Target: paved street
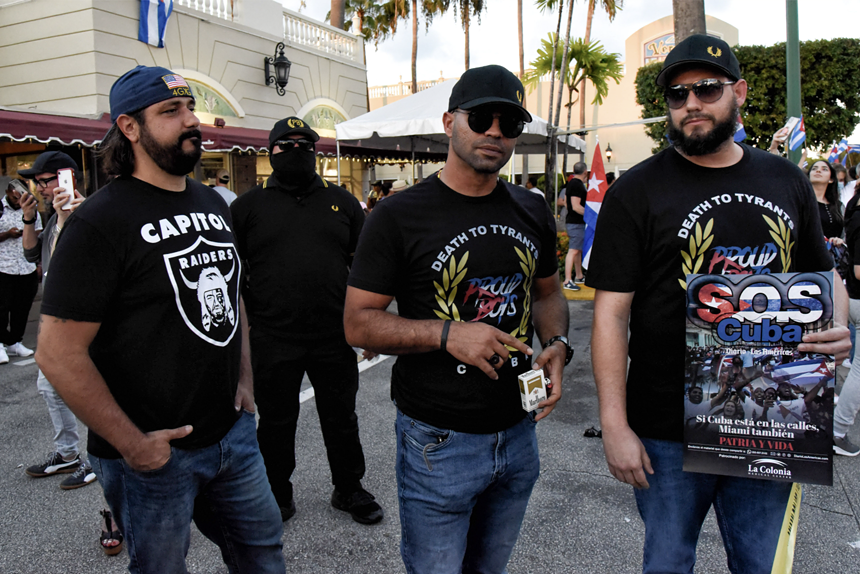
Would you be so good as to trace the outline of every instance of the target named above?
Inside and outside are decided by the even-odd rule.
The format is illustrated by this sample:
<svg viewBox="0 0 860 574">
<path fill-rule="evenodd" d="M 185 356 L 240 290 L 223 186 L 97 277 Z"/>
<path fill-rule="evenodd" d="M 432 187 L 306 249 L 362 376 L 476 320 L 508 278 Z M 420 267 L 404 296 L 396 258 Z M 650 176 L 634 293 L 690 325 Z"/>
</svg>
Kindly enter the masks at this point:
<svg viewBox="0 0 860 574">
<path fill-rule="evenodd" d="M 641 573 L 642 530 L 631 489 L 608 475 L 600 439 L 583 438 L 583 431 L 598 423 L 596 398 L 591 372 L 589 343 L 592 307 L 591 301 L 568 301 L 572 318 L 570 337 L 578 353 L 564 375 L 564 398 L 553 414 L 538 426 L 542 460 L 541 477 L 534 491 L 518 545 L 508 568 L 511 574 Z M 125 572 L 127 554 L 106 558 L 97 545 L 102 489 L 96 484 L 74 491 L 59 490 L 60 477 L 29 479 L 23 468 L 41 460 L 51 449 L 51 426 L 43 400 L 36 391 L 36 364 L 13 357 L 10 364 L 0 366 L 0 432 L 4 445 L 0 452 L 0 574 L 83 573 L 92 574 Z M 387 515 L 380 525 L 363 527 L 329 505 L 330 480 L 313 398 L 303 403 L 297 442 L 298 468 L 294 477 L 298 513 L 285 527 L 284 546 L 288 572 L 329 573 L 403 573 L 399 552 L 399 529 L 394 471 L 394 409 L 389 400 L 388 380 L 393 359 L 387 359 L 363 371 L 358 401 L 358 412 L 368 471 L 364 486 L 377 496 Z M 837 458 L 834 487 L 805 487 L 800 516 L 794 572 L 798 574 L 842 574 L 860 571 L 860 551 L 848 544 L 860 542 L 860 459 Z M 717 522 L 711 513 L 705 524 L 699 547 L 698 573 L 727 573 Z M 188 565 L 192 573 L 226 573 L 217 549 L 193 529 Z M 35 319 L 30 326 L 24 344 L 35 344 Z M 851 438 L 860 441 L 856 426 Z"/>
</svg>

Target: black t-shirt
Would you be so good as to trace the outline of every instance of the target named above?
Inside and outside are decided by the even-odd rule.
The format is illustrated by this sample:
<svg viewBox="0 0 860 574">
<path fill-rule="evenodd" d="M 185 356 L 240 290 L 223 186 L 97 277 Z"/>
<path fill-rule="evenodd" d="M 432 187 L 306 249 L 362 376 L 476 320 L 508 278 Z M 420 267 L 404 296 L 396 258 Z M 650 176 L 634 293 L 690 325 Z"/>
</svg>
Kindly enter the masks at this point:
<svg viewBox="0 0 860 574">
<path fill-rule="evenodd" d="M 234 407 L 241 347 L 239 284 L 242 270 L 234 242 L 229 208 L 220 196 L 210 188 L 187 178 L 185 192 L 169 192 L 133 178 L 116 180 L 85 201 L 65 224 L 52 259 L 41 310 L 43 314 L 78 321 L 101 323 L 89 354 L 120 407 L 142 432 L 193 425 L 193 433 L 171 442 L 176 448 L 193 449 L 217 443 L 238 419 Z M 119 458 L 119 453 L 106 441 L 90 430 L 87 451 L 101 458 Z"/>
<path fill-rule="evenodd" d="M 582 181 L 574 177 L 565 185 L 565 192 L 567 212 L 566 219 L 566 224 L 584 224 L 584 216 L 574 211 L 571 206 L 572 201 L 577 200 L 584 207 L 586 202 L 587 194 L 586 188 Z"/>
<path fill-rule="evenodd" d="M 267 182 L 250 190 L 236 199 L 230 206 L 240 256 L 247 265 L 243 295 L 251 329 L 297 344 L 328 339 L 343 342 L 343 313 L 348 270 L 365 218 L 358 200 L 344 189 L 327 182 L 316 176 L 311 193 L 297 197 Z"/>
<path fill-rule="evenodd" d="M 814 194 L 806 176 L 787 160 L 743 145 L 743 159 L 727 168 L 704 168 L 689 161 L 670 148 L 648 159 L 626 172 L 607 193 L 600 210 L 586 284 L 596 289 L 617 292 L 635 292 L 630 316 L 629 367 L 627 386 L 627 411 L 630 427 L 641 437 L 680 441 L 683 433 L 683 402 L 685 331 L 685 277 L 686 273 L 736 274 L 831 270 L 833 264 L 824 242 Z"/>
<path fill-rule="evenodd" d="M 845 214 L 845 227 L 846 243 L 849 253 L 849 259 L 852 266 L 846 280 L 846 285 L 850 299 L 860 299 L 860 281 L 855 277 L 853 266 L 860 265 L 860 207 L 857 206 L 860 201 L 860 194 L 853 197 L 847 204 Z"/>
<path fill-rule="evenodd" d="M 377 205 L 368 220 L 359 242 L 348 285 L 371 292 L 396 297 L 399 315 L 405 318 L 484 322 L 531 344 L 534 331 L 531 320 L 533 279 L 551 276 L 557 271 L 555 247 L 556 235 L 554 220 L 543 198 L 525 189 L 501 182 L 487 197 L 467 197 L 450 189 L 435 175 Z M 477 368 L 461 364 L 449 353 L 439 351 L 398 356 L 392 375 L 392 397 L 405 414 L 438 427 L 471 433 L 492 433 L 511 427 L 523 418 L 517 375 L 531 369 L 531 359 L 517 351 L 511 357 L 498 371 L 501 379 L 493 381 Z"/>
</svg>

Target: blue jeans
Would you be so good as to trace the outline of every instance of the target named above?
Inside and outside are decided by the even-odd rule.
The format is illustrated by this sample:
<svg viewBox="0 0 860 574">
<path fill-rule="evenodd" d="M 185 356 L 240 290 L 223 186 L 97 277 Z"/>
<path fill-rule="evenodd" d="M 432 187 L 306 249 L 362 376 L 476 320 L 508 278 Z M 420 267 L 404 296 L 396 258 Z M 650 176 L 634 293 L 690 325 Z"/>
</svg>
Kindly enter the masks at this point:
<svg viewBox="0 0 860 574">
<path fill-rule="evenodd" d="M 133 573 L 170 574 L 187 572 L 185 561 L 190 541 L 190 525 L 192 518 L 202 534 L 218 545 L 230 573 L 285 573 L 281 539 L 283 528 L 278 508 L 269 486 L 256 438 L 254 414 L 245 412 L 218 444 L 195 450 L 171 449 L 171 457 L 163 467 L 149 472 L 134 471 L 123 459 L 106 459 L 90 456 L 91 462 L 116 521 L 125 538 L 130 559 L 129 571 Z"/>
<path fill-rule="evenodd" d="M 397 450 L 396 470 L 401 520 L 401 554 L 408 574 L 502 574 L 513 550 L 533 487 L 539 475 L 540 467 L 533 412 L 515 426 L 504 431 L 488 434 L 471 434 L 439 429 L 405 415 L 398 410 L 396 422 Z"/>
<path fill-rule="evenodd" d="M 729 570 L 734 574 L 770 574 L 792 483 L 686 472 L 682 470 L 683 445 L 678 442 L 642 439 L 656 474 L 646 476 L 651 487 L 646 490 L 635 490 L 636 502 L 646 529 L 643 564 L 645 574 L 692 573 L 696 558 L 696 547 L 701 527 L 709 509 L 713 505 L 727 554 Z"/>
</svg>

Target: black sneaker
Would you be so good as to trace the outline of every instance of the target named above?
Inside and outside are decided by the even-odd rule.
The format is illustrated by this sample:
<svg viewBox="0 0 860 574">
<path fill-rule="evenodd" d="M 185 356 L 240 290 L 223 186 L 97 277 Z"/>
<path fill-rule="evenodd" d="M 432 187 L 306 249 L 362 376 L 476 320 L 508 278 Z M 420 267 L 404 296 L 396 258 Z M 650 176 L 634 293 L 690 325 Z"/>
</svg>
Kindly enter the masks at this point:
<svg viewBox="0 0 860 574">
<path fill-rule="evenodd" d="M 834 437 L 833 444 L 833 449 L 835 453 L 839 455 L 853 457 L 860 454 L 860 448 L 849 441 L 846 435 L 842 437 Z"/>
<path fill-rule="evenodd" d="M 81 464 L 81 460 L 78 455 L 72 461 L 67 461 L 57 452 L 50 454 L 46 461 L 40 464 L 31 466 L 25 470 L 26 474 L 36 478 L 49 476 L 61 473 L 73 473 Z"/>
<path fill-rule="evenodd" d="M 60 488 L 64 490 L 70 490 L 79 488 L 87 485 L 95 481 L 97 477 L 89 463 L 85 461 L 83 461 L 75 472 L 70 476 L 61 482 Z"/>
<path fill-rule="evenodd" d="M 288 506 L 279 506 L 281 517 L 283 522 L 285 522 L 292 518 L 296 513 L 296 506 L 294 500 L 291 500 Z"/>
<path fill-rule="evenodd" d="M 342 493 L 335 489 L 332 495 L 331 503 L 334 508 L 350 513 L 354 521 L 364 524 L 374 524 L 379 522 L 384 518 L 384 513 L 379 504 L 375 501 L 375 497 L 361 487 L 352 493 Z"/>
</svg>

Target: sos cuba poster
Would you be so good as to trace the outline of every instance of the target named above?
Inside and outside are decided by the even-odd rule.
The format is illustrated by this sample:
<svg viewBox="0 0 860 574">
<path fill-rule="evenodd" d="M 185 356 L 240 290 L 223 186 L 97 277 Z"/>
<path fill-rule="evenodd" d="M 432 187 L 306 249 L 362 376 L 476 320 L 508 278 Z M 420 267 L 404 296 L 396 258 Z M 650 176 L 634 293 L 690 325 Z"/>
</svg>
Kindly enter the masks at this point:
<svg viewBox="0 0 860 574">
<path fill-rule="evenodd" d="M 783 481 L 832 485 L 832 449 L 835 370 L 833 356 L 797 351 L 803 334 L 830 328 L 833 318 L 833 276 L 832 272 L 747 275 L 687 275 L 684 460 L 685 471 Z"/>
</svg>

